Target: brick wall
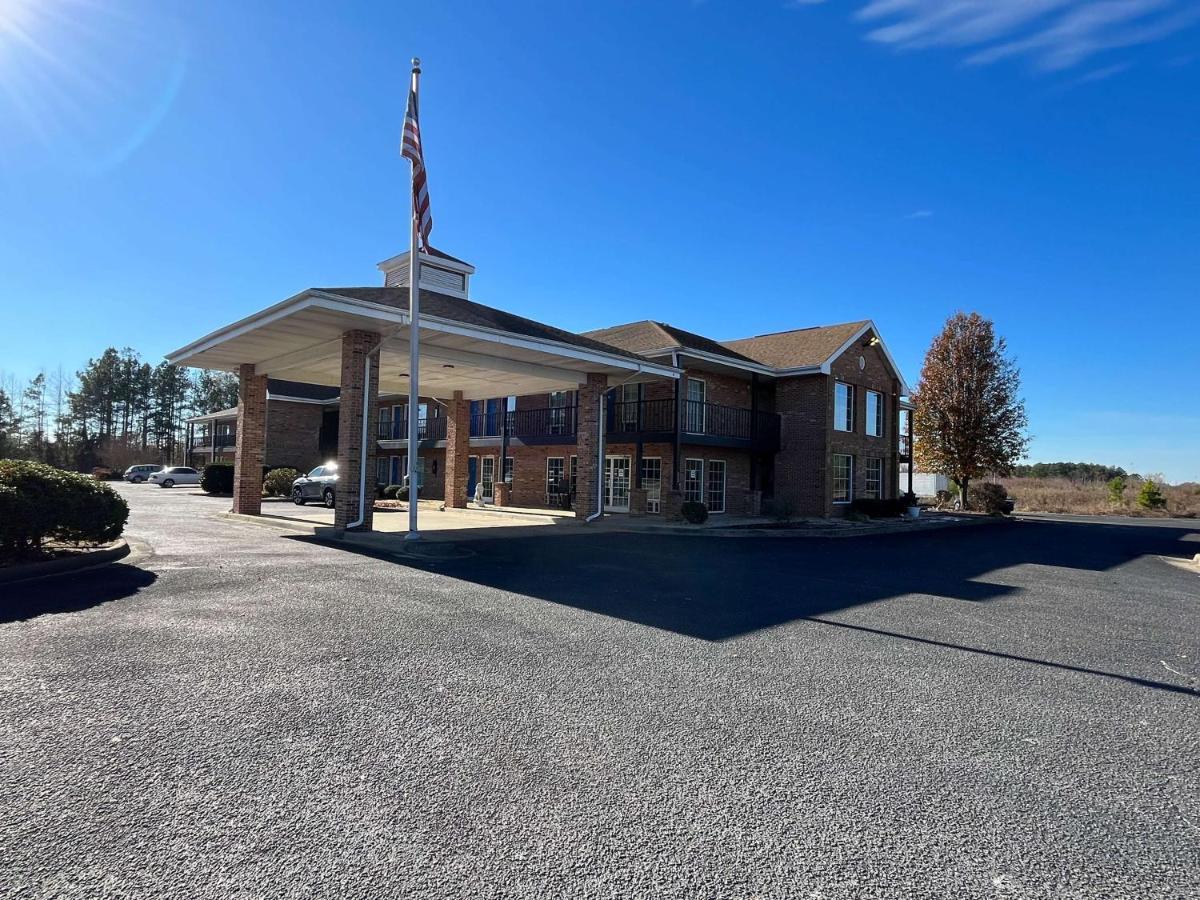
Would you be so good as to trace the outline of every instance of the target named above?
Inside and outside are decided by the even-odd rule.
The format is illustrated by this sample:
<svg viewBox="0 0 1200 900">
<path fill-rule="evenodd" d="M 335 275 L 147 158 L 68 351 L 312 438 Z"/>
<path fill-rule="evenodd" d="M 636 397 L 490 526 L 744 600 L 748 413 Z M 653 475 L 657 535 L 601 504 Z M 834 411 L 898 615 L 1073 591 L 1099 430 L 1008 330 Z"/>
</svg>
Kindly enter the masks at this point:
<svg viewBox="0 0 1200 900">
<path fill-rule="evenodd" d="M 324 462 L 320 454 L 319 437 L 324 409 L 322 405 L 278 400 L 268 401 L 265 464 L 274 466 L 287 465 L 305 473 Z"/>
<path fill-rule="evenodd" d="M 781 446 L 775 460 L 774 475 L 774 497 L 792 503 L 796 514 L 804 516 L 827 515 L 830 508 L 826 483 L 828 435 L 832 418 L 832 389 L 830 379 L 822 374 L 779 379 L 775 388 L 775 405 L 781 419 Z"/>
<path fill-rule="evenodd" d="M 876 457 L 883 459 L 884 478 L 883 497 L 895 496 L 897 467 L 896 454 L 896 416 L 898 404 L 898 383 L 879 347 L 864 347 L 859 343 L 849 349 L 831 365 L 833 380 L 855 385 L 855 414 L 854 431 L 849 433 L 832 430 L 832 381 L 830 385 L 831 407 L 829 438 L 829 453 L 847 453 L 855 456 L 854 473 L 854 497 L 863 496 L 866 480 L 865 458 Z M 883 433 L 880 437 L 866 435 L 866 394 L 869 389 L 883 394 L 885 407 Z M 865 366 L 860 368 L 860 356 Z M 832 484 L 828 493 L 832 495 Z"/>
<path fill-rule="evenodd" d="M 346 332 L 342 336 L 338 443 L 338 488 L 336 492 L 335 527 L 344 528 L 359 517 L 363 432 L 364 390 L 367 394 L 366 453 L 366 481 L 368 494 L 362 504 L 364 517 L 361 530 L 371 530 L 373 519 L 374 477 L 375 469 L 374 459 L 377 446 L 376 430 L 379 354 L 369 356 L 369 388 L 364 382 L 364 371 L 369 352 L 378 340 L 378 336 L 369 332 L 355 330 Z"/>
<path fill-rule="evenodd" d="M 251 364 L 244 364 L 239 367 L 238 439 L 234 459 L 234 483 L 233 512 L 248 515 L 257 515 L 261 512 L 262 472 L 266 431 L 267 403 L 267 375 L 255 375 L 255 367 Z"/>
</svg>

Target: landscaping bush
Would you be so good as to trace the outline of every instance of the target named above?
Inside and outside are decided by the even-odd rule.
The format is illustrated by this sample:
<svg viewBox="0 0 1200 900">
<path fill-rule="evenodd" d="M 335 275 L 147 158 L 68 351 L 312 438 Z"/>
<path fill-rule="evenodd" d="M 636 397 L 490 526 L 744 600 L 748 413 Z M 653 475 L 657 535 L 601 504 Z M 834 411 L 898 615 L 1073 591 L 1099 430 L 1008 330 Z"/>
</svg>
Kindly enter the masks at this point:
<svg viewBox="0 0 1200 900">
<path fill-rule="evenodd" d="M 762 508 L 764 515 L 778 522 L 790 522 L 795 516 L 795 504 L 789 499 L 776 497 L 764 501 Z"/>
<path fill-rule="evenodd" d="M 682 516 L 685 521 L 691 524 L 702 524 L 707 520 L 709 513 L 706 505 L 696 501 L 688 501 L 682 504 L 681 511 Z"/>
<path fill-rule="evenodd" d="M 969 487 L 970 508 L 990 514 L 1002 514 L 1007 511 L 1007 491 L 1003 485 L 995 483 L 983 482 Z"/>
<path fill-rule="evenodd" d="M 384 488 L 383 493 L 385 499 L 407 500 L 408 491 L 406 486 L 401 484 L 389 484 Z"/>
<path fill-rule="evenodd" d="M 1115 506 L 1119 506 L 1123 505 L 1123 497 L 1126 486 L 1126 479 L 1122 476 L 1116 476 L 1107 482 L 1107 486 L 1109 497 L 1109 501 Z"/>
<path fill-rule="evenodd" d="M 232 494 L 234 482 L 234 466 L 227 463 L 211 463 L 204 468 L 201 479 L 201 489 L 207 494 Z"/>
<path fill-rule="evenodd" d="M 119 538 L 128 517 L 128 507 L 124 499 L 110 487 L 86 475 L 68 472 L 40 463 L 0 459 L 0 556 L 18 556 L 36 553 L 47 538 L 74 543 L 103 543 Z"/>
<path fill-rule="evenodd" d="M 905 508 L 910 505 L 908 499 L 903 498 L 877 499 L 859 498 L 854 500 L 851 505 L 852 510 L 873 518 L 893 518 L 903 515 Z"/>
<path fill-rule="evenodd" d="M 1143 482 L 1138 494 L 1137 502 L 1139 507 L 1150 510 L 1166 508 L 1167 502 L 1154 478 L 1147 478 Z"/>
<path fill-rule="evenodd" d="M 270 470 L 264 479 L 263 488 L 263 493 L 268 496 L 283 497 L 290 496 L 293 481 L 300 477 L 300 472 L 293 468 L 281 467 Z"/>
</svg>

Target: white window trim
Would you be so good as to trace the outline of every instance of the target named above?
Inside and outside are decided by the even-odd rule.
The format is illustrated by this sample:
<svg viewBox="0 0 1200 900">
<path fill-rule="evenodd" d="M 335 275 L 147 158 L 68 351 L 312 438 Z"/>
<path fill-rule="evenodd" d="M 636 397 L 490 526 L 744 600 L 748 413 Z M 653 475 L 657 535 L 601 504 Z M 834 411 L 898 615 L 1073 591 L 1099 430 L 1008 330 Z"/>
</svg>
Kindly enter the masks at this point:
<svg viewBox="0 0 1200 900">
<path fill-rule="evenodd" d="M 847 499 L 843 500 L 833 499 L 832 502 L 835 505 L 847 505 L 853 502 L 854 498 L 855 462 L 855 458 L 853 454 L 843 453 L 834 453 L 832 457 L 844 457 L 849 459 L 849 465 Z M 833 467 L 831 459 L 831 495 L 834 477 L 832 473 Z"/>
<path fill-rule="evenodd" d="M 728 467 L 725 459 L 705 461 L 703 501 L 711 514 L 716 515 L 727 513 L 727 497 Z M 710 468 L 715 463 L 720 465 L 722 472 L 721 510 L 713 510 L 708 501 L 710 495 L 709 488 L 709 480 Z"/>
<path fill-rule="evenodd" d="M 871 467 L 870 463 L 874 462 L 878 463 L 878 470 L 879 474 L 878 485 L 874 499 L 884 499 L 885 470 L 884 465 L 884 461 L 882 457 L 866 457 L 865 460 L 867 464 L 864 473 L 864 491 L 870 483 Z"/>
<path fill-rule="evenodd" d="M 866 392 L 865 411 L 864 433 L 870 437 L 882 438 L 886 429 L 884 397 L 884 393 L 867 388 Z M 870 398 L 873 396 L 877 397 L 876 414 L 873 418 L 870 414 Z M 877 431 L 867 430 L 878 427 Z"/>
<path fill-rule="evenodd" d="M 707 383 L 706 379 L 688 375 L 684 378 L 684 395 L 685 409 L 691 409 L 686 405 L 692 402 L 701 402 L 700 412 L 699 431 L 690 431 L 685 428 L 685 434 L 706 434 L 707 392 Z M 699 401 L 692 401 L 688 394 L 688 387 L 692 381 L 699 383 L 703 386 L 703 398 Z M 689 424 L 685 415 L 685 426 Z"/>
<path fill-rule="evenodd" d="M 857 397 L 856 386 L 847 382 L 835 381 L 834 414 L 833 430 L 842 433 L 851 434 L 855 433 L 856 419 L 856 412 L 855 408 Z M 838 388 L 847 388 L 848 396 L 849 428 L 842 427 L 843 423 L 838 421 L 837 410 L 837 400 Z"/>
<path fill-rule="evenodd" d="M 683 486 L 683 490 L 686 495 L 687 488 L 687 474 L 690 462 L 697 462 L 700 466 L 700 472 L 698 480 L 700 499 L 697 501 L 684 501 L 687 502 L 699 502 L 703 503 L 706 493 L 705 470 L 705 459 L 692 457 L 683 459 L 683 478 L 681 482 Z"/>
<path fill-rule="evenodd" d="M 547 456 L 546 460 L 544 482 L 544 492 L 548 498 L 550 495 L 550 463 L 555 460 L 562 462 L 562 480 L 566 481 L 570 477 L 566 467 L 566 458 L 561 456 Z M 568 483 L 568 490 L 569 488 L 569 480 Z"/>
</svg>

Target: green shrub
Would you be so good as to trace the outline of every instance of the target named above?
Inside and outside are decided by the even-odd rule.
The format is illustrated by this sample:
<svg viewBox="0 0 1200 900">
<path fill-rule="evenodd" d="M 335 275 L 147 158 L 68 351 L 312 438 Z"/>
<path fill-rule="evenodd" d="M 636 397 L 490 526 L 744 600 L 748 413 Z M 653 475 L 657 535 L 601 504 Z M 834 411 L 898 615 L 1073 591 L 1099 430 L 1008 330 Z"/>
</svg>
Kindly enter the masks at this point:
<svg viewBox="0 0 1200 900">
<path fill-rule="evenodd" d="M 204 468 L 201 479 L 201 488 L 205 493 L 214 494 L 229 494 L 233 493 L 234 477 L 234 466 L 227 463 L 211 463 Z"/>
<path fill-rule="evenodd" d="M 1121 505 L 1123 502 L 1123 497 L 1126 486 L 1126 479 L 1122 476 L 1116 476 L 1107 482 L 1108 493 L 1110 502 L 1114 505 Z"/>
<path fill-rule="evenodd" d="M 969 487 L 969 496 L 971 508 L 990 514 L 1001 514 L 1007 511 L 1007 492 L 1004 486 L 996 483 L 983 482 Z"/>
<path fill-rule="evenodd" d="M 706 505 L 696 501 L 687 501 L 682 504 L 681 510 L 681 514 L 684 520 L 691 524 L 702 524 L 707 520 L 709 513 Z"/>
<path fill-rule="evenodd" d="M 77 543 L 104 543 L 120 537 L 128 517 L 128 507 L 124 499 L 110 487 L 85 475 L 69 472 L 41 463 L 0 459 L 0 555 L 16 556 L 35 552 L 47 538 Z"/>
<path fill-rule="evenodd" d="M 295 469 L 286 467 L 274 468 L 266 475 L 263 485 L 263 491 L 266 496 L 285 497 L 290 495 L 293 482 L 302 474 Z"/>
<path fill-rule="evenodd" d="M 1159 485 L 1152 478 L 1148 478 L 1143 481 L 1137 500 L 1138 506 L 1144 509 L 1160 509 L 1165 508 L 1167 502 L 1160 489 Z"/>
<path fill-rule="evenodd" d="M 396 499 L 399 492 L 403 489 L 403 485 L 397 484 L 390 484 L 383 488 L 383 495 L 384 499 Z"/>
</svg>

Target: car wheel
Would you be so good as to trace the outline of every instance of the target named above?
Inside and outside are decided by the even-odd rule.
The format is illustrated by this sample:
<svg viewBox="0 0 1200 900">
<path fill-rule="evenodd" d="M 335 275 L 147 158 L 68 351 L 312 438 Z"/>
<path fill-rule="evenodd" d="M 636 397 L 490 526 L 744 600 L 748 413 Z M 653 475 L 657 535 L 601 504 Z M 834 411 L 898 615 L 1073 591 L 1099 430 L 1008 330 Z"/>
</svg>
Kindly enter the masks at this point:
<svg viewBox="0 0 1200 900">
<path fill-rule="evenodd" d="M 323 493 L 323 499 L 325 507 L 331 509 L 335 507 L 335 494 L 333 489 L 327 488 Z"/>
<path fill-rule="evenodd" d="M 161 483 L 161 487 L 166 488 L 173 487 L 175 483 L 173 479 L 166 479 Z"/>
<path fill-rule="evenodd" d="M 295 504 L 302 506 L 307 502 L 303 495 L 302 489 L 299 487 L 295 487 L 292 492 L 292 499 Z"/>
<path fill-rule="evenodd" d="M 131 480 L 134 484 L 141 483 L 146 479 L 140 476 L 134 476 Z"/>
</svg>

